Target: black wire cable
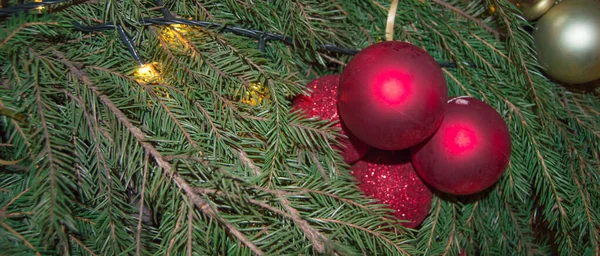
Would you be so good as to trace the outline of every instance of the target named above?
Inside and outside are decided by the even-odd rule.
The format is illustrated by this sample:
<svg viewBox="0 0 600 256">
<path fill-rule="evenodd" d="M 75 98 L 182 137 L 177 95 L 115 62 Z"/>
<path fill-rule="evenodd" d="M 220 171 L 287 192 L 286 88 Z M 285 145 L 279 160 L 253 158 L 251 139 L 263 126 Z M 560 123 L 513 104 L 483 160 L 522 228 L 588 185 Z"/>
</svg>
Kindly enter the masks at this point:
<svg viewBox="0 0 600 256">
<path fill-rule="evenodd" d="M 34 9 L 38 8 L 42 6 L 49 5 L 58 4 L 69 1 L 70 0 L 45 0 L 41 2 L 33 2 L 22 4 L 17 5 L 5 8 L 0 8 L 0 16 L 8 16 Z"/>
<path fill-rule="evenodd" d="M 136 50 L 134 46 L 134 42 L 133 41 L 122 27 L 123 26 L 118 25 L 116 26 L 117 32 L 118 32 L 122 42 L 126 45 L 133 58 L 141 65 L 144 65 L 145 63 L 141 58 Z"/>
<path fill-rule="evenodd" d="M 267 41 L 280 41 L 288 45 L 294 46 L 298 46 L 299 43 L 291 38 L 280 34 L 272 33 L 254 29 L 247 29 L 230 25 L 204 21 L 199 21 L 175 18 L 173 17 L 168 8 L 164 7 L 162 0 L 155 0 L 156 6 L 161 6 L 160 10 L 164 18 L 141 19 L 140 24 L 144 26 L 179 24 L 193 26 L 199 26 L 222 33 L 230 32 L 234 34 L 251 38 L 258 40 L 258 47 L 261 52 L 265 52 Z M 121 41 L 125 44 L 132 56 L 141 65 L 145 64 L 136 50 L 132 40 L 120 25 L 112 25 L 108 22 L 104 24 L 93 26 L 87 26 L 77 23 L 73 23 L 74 28 L 80 31 L 89 32 L 97 32 L 116 29 L 119 34 Z M 37 8 L 44 5 L 61 3 L 69 0 L 47 0 L 39 3 L 29 3 L 0 9 L 0 15 L 8 15 Z M 340 47 L 329 43 L 316 46 L 318 50 L 347 55 L 356 55 L 359 50 Z M 439 67 L 456 68 L 456 63 L 451 61 L 438 61 Z M 468 63 L 465 65 L 472 65 Z"/>
<path fill-rule="evenodd" d="M 162 0 L 155 0 L 155 2 L 157 6 L 161 6 L 160 10 L 164 18 L 174 18 L 170 12 L 170 10 L 164 6 L 164 4 Z"/>
</svg>

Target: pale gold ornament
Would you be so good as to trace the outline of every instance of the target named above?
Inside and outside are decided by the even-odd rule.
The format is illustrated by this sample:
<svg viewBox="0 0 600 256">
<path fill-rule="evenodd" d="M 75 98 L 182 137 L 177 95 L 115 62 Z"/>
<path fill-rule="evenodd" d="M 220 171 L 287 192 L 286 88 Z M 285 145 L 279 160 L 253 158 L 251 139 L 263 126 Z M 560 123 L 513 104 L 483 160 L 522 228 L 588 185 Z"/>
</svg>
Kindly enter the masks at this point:
<svg viewBox="0 0 600 256">
<path fill-rule="evenodd" d="M 514 4 L 520 9 L 526 19 L 530 21 L 537 19 L 546 13 L 554 4 L 555 0 L 509 0 Z"/>
<path fill-rule="evenodd" d="M 535 45 L 538 55 L 539 64 L 545 69 L 546 74 L 555 79 L 566 83 L 577 84 L 593 81 L 600 78 L 600 3 L 596 0 L 564 0 L 553 7 L 539 20 L 533 34 Z"/>
</svg>

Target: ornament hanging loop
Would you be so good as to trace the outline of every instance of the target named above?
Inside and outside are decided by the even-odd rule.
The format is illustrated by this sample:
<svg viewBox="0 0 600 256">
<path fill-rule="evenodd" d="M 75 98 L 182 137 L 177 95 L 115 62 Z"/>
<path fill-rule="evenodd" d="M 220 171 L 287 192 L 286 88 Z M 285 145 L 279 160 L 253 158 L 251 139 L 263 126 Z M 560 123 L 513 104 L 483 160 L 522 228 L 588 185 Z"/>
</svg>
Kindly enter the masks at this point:
<svg viewBox="0 0 600 256">
<path fill-rule="evenodd" d="M 394 26 L 396 13 L 398 4 L 398 0 L 393 0 L 390 6 L 388 13 L 386 25 L 386 41 L 393 41 Z"/>
</svg>

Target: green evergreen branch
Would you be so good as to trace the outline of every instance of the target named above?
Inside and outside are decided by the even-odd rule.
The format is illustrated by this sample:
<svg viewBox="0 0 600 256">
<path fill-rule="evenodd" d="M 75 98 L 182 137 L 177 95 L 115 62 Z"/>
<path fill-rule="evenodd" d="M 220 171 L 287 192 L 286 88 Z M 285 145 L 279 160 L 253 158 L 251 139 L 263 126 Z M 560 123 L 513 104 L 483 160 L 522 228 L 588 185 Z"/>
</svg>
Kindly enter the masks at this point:
<svg viewBox="0 0 600 256">
<path fill-rule="evenodd" d="M 149 155 L 146 151 L 144 158 L 144 164 L 143 169 L 141 189 L 139 203 L 138 218 L 138 222 L 136 230 L 136 255 L 141 255 L 142 243 L 141 237 L 142 231 L 144 207 L 145 203 L 144 199 L 146 186 L 146 182 L 148 173 Z"/>
<path fill-rule="evenodd" d="M 295 208 L 291 207 L 291 203 L 284 197 L 286 193 L 270 191 L 270 193 L 274 194 L 278 199 L 286 210 L 286 212 L 260 201 L 252 199 L 246 199 L 250 203 L 280 215 L 294 222 L 303 232 L 306 237 L 311 241 L 314 248 L 319 254 L 332 251 L 333 248 L 325 248 L 325 246 L 333 243 L 317 230 L 312 227 L 307 221 L 300 217 L 299 213 Z M 232 197 L 240 199 L 244 199 L 238 195 L 226 193 L 213 189 L 198 188 L 193 189 L 201 194 L 215 194 L 226 197 Z"/>
<path fill-rule="evenodd" d="M 488 25 L 484 22 L 455 7 L 452 5 L 443 1 L 444 0 L 431 0 L 434 2 L 446 8 L 447 9 L 449 9 L 473 22 L 487 31 L 493 34 L 497 40 L 500 38 L 501 33 Z"/>
<path fill-rule="evenodd" d="M 381 239 L 387 243 L 387 245 L 392 247 L 402 254 L 405 255 L 412 255 L 407 251 L 405 250 L 397 244 L 387 238 L 376 232 L 370 229 L 351 223 L 340 220 L 327 218 L 313 218 L 311 219 L 318 222 L 333 223 L 338 224 L 344 226 L 352 227 L 353 228 L 370 234 Z"/>
<path fill-rule="evenodd" d="M 24 243 L 27 247 L 33 251 L 34 251 L 36 256 L 41 256 L 40 252 L 22 235 L 10 226 L 4 222 L 4 219 L 12 217 L 18 217 L 20 216 L 13 213 L 6 214 L 7 211 L 9 206 L 11 205 L 18 199 L 26 193 L 29 192 L 30 188 L 27 188 L 20 193 L 18 194 L 9 201 L 3 206 L 0 209 L 0 226 L 1 226 Z"/>
<path fill-rule="evenodd" d="M 94 251 L 84 244 L 78 239 L 74 236 L 73 235 L 69 235 L 70 239 L 72 240 L 78 245 L 86 251 L 90 255 L 95 256 L 97 255 Z"/>
<path fill-rule="evenodd" d="M 546 80 L 535 62 L 531 36 L 521 27 L 530 25 L 518 16 L 518 8 L 507 2 L 494 3 L 496 14 L 487 11 L 491 2 L 403 2 L 396 18 L 398 40 L 412 42 L 428 51 L 436 59 L 450 59 L 457 68 L 443 68 L 451 95 L 468 95 L 483 99 L 505 116 L 513 141 L 512 159 L 506 173 L 494 189 L 480 195 L 450 199 L 444 196 L 435 197 L 430 215 L 417 232 L 404 229 L 386 214 L 386 209 L 359 193 L 334 145 L 340 136 L 330 122 L 304 118 L 290 111 L 290 97 L 306 91 L 302 83 L 322 74 L 339 73 L 350 57 L 319 52 L 315 47 L 328 41 L 351 49 L 362 49 L 382 36 L 388 1 L 309 1 L 302 2 L 168 1 L 164 4 L 175 16 L 271 31 L 302 42 L 296 45 L 273 41 L 263 53 L 256 49 L 256 40 L 228 32 L 192 28 L 176 33 L 175 45 L 163 37 L 168 28 L 139 22 L 145 17 L 161 15 L 163 3 L 105 1 L 74 5 L 50 13 L 9 16 L 0 28 L 0 107 L 27 117 L 27 122 L 9 117 L 0 118 L 0 146 L 0 159 L 25 159 L 0 171 L 0 202 L 11 202 L 11 195 L 30 190 L 3 211 L 0 247 L 12 246 L 4 252 L 85 255 L 125 253 L 138 254 L 253 254 L 253 250 L 228 228 L 232 227 L 265 254 L 313 253 L 370 254 L 406 254 L 455 255 L 460 253 L 501 255 L 598 254 L 600 178 L 596 170 L 600 164 L 598 123 L 600 112 L 595 89 L 578 93 Z M 144 59 L 159 63 L 160 79 L 147 84 L 130 77 L 136 67 L 126 49 L 118 40 L 118 33 L 74 33 L 72 22 L 123 26 Z M 266 88 L 270 98 L 257 105 L 244 104 L 243 98 L 257 82 Z M 50 176 L 46 144 L 48 139 L 55 168 L 54 177 Z M 55 222 L 50 219 L 48 208 L 55 201 Z M 41 123 L 40 113 L 45 119 L 47 135 Z M 168 98 L 157 91 L 168 91 Z"/>
<path fill-rule="evenodd" d="M 166 254 L 169 255 L 170 255 L 173 249 L 175 242 L 175 235 L 179 230 L 181 228 L 180 223 L 184 215 L 183 214 L 184 207 L 186 204 L 187 203 L 183 202 L 181 204 L 181 210 L 178 217 L 177 216 L 176 224 L 173 230 L 171 235 L 173 236 L 172 239 L 170 239 L 167 249 Z M 187 251 L 190 252 L 192 251 Z"/>
<path fill-rule="evenodd" d="M 102 212 L 99 216 L 99 222 L 103 222 L 102 218 L 108 218 L 108 226 L 109 236 L 112 241 L 111 249 L 117 251 L 123 247 L 118 244 L 128 240 L 117 234 L 117 229 L 122 226 L 123 223 L 115 217 L 120 211 L 116 196 L 117 192 L 113 192 L 113 187 L 115 183 L 111 174 L 107 158 L 101 151 L 101 144 L 97 132 L 100 130 L 97 118 L 89 113 L 83 99 L 70 93 L 66 94 L 75 101 L 82 110 L 83 115 L 91 138 L 93 150 L 97 160 L 101 164 L 97 168 L 101 172 L 97 175 L 102 181 L 102 188 L 106 189 L 104 192 L 106 202 L 100 202 L 103 206 Z M 98 237 L 99 241 L 104 238 Z M 88 250 L 92 250 L 84 246 Z"/>
<path fill-rule="evenodd" d="M 110 70 L 102 67 L 96 66 L 89 66 L 89 68 L 109 73 L 122 78 L 129 81 L 133 84 L 139 87 L 144 89 L 153 99 L 153 101 L 159 104 L 165 112 L 168 118 L 174 122 L 177 127 L 185 137 L 189 143 L 194 149 L 199 150 L 199 153 L 202 154 L 202 152 L 197 144 L 191 137 L 190 133 L 186 130 L 181 122 L 166 105 L 159 97 L 150 87 L 150 86 L 146 84 L 142 84 L 131 78 L 122 74 Z M 183 94 L 180 90 L 178 93 Z M 171 88 L 176 90 L 176 88 Z"/>
<path fill-rule="evenodd" d="M 68 147 L 68 142 L 63 134 L 69 130 L 59 130 L 62 134 L 55 132 L 51 137 L 49 125 L 51 119 L 57 119 L 59 115 L 51 110 L 51 103 L 42 96 L 42 88 L 40 79 L 42 68 L 48 68 L 52 66 L 38 66 L 50 63 L 48 59 L 30 48 L 29 51 L 35 58 L 33 62 L 34 70 L 32 85 L 34 103 L 34 110 L 33 110 L 40 122 L 40 151 L 33 161 L 37 162 L 38 173 L 44 176 L 39 177 L 36 183 L 40 188 L 36 191 L 40 196 L 45 197 L 36 207 L 36 219 L 47 219 L 43 222 L 47 225 L 45 237 L 48 242 L 51 237 L 57 237 L 63 246 L 67 244 L 67 236 L 63 229 L 63 225 L 71 226 L 70 210 L 68 205 L 61 202 L 62 196 L 66 196 L 61 188 L 65 185 L 66 177 L 61 177 L 70 171 L 68 159 L 65 155 L 63 148 Z M 49 173 L 44 173 L 38 171 L 45 170 L 46 167 Z"/>
<path fill-rule="evenodd" d="M 455 243 L 454 240 L 456 235 L 457 229 L 456 231 L 457 227 L 456 222 L 452 222 L 451 227 L 452 225 L 452 227 L 446 239 L 448 240 L 444 249 L 444 253 L 443 256 L 445 256 L 450 250 L 453 243 Z M 455 220 L 457 215 L 456 205 L 454 204 L 451 205 L 452 211 L 452 216 Z"/>
<path fill-rule="evenodd" d="M 31 243 L 22 235 L 4 222 L 2 221 L 0 221 L 0 226 L 1 226 L 7 230 L 15 236 L 20 240 L 29 248 L 33 251 L 34 251 L 36 256 L 41 256 L 41 255 Z"/>
<path fill-rule="evenodd" d="M 526 238 L 532 236 L 529 234 L 525 235 L 522 230 L 524 230 L 523 225 L 524 224 L 519 222 L 525 222 L 521 219 L 517 218 L 511 208 L 511 204 L 510 206 L 507 201 L 504 204 L 504 208 L 510 217 L 512 221 L 514 227 L 513 231 L 517 231 L 518 237 Z M 526 254 L 532 255 L 535 250 L 534 251 L 534 246 L 529 242 L 531 241 L 526 241 L 529 239 L 525 239 L 516 241 L 517 243 L 517 251 L 520 252 L 522 251 L 528 253 Z M 523 247 L 525 247 L 525 250 L 522 250 Z"/>
<path fill-rule="evenodd" d="M 226 227 L 229 232 L 243 243 L 257 255 L 265 254 L 245 236 L 233 225 L 219 217 L 218 213 L 209 206 L 206 201 L 196 194 L 187 182 L 173 171 L 171 166 L 164 158 L 160 152 L 147 142 L 142 131 L 134 125 L 131 122 L 120 109 L 116 107 L 112 101 L 107 96 L 102 94 L 92 83 L 84 72 L 73 65 L 61 52 L 54 50 L 53 53 L 59 58 L 62 63 L 68 67 L 71 73 L 89 87 L 90 90 L 95 93 L 107 108 L 110 109 L 120 122 L 125 126 L 144 148 L 153 158 L 156 162 L 173 180 L 186 194 L 190 200 L 200 211 L 217 220 Z"/>
</svg>

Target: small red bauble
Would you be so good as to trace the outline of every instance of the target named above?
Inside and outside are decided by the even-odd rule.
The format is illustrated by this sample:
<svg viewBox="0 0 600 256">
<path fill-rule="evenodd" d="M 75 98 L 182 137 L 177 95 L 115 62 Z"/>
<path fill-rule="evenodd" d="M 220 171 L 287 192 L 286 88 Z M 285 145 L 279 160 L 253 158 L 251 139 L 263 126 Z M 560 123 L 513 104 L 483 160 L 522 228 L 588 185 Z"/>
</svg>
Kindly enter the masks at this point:
<svg viewBox="0 0 600 256">
<path fill-rule="evenodd" d="M 448 102 L 444 119 L 438 130 L 431 138 L 411 150 L 413 165 L 422 178 L 429 184 L 439 190 L 450 194 L 461 195 L 472 194 L 482 191 L 491 186 L 502 176 L 508 164 L 511 151 L 511 142 L 508 128 L 504 120 L 496 110 L 482 101 L 468 97 L 455 97 Z"/>
<path fill-rule="evenodd" d="M 445 79 L 441 69 L 435 60 L 425 51 L 409 43 L 393 41 L 386 41 L 368 47 L 359 52 L 348 64 L 342 74 L 338 94 L 338 105 L 340 114 L 349 130 L 361 140 L 374 147 L 387 150 L 396 150 L 408 148 L 417 144 L 432 134 L 441 123 L 447 98 L 447 88 Z"/>
<path fill-rule="evenodd" d="M 310 97 L 302 95 L 296 97 L 293 102 L 293 107 L 295 108 L 302 109 L 309 117 L 318 116 L 322 119 L 335 121 L 339 120 L 339 117 L 337 109 L 337 92 L 340 76 L 341 75 L 325 75 L 310 82 L 307 86 L 313 91 Z M 356 138 L 356 137 L 349 132 L 342 122 L 337 122 L 336 127 L 341 128 L 341 134 L 348 138 L 340 142 L 343 144 L 343 151 L 342 155 L 346 163 L 351 164 L 357 161 L 367 153 L 370 147 Z"/>
<path fill-rule="evenodd" d="M 433 196 L 431 191 L 423 182 L 415 171 L 410 161 L 410 156 L 408 152 L 404 151 L 390 151 L 372 150 L 366 157 L 352 166 L 352 173 L 359 183 L 360 189 L 368 196 L 378 199 L 380 203 L 387 204 L 394 211 L 393 215 L 400 219 L 410 221 L 401 223 L 406 227 L 415 228 L 428 216 Z"/>
</svg>

